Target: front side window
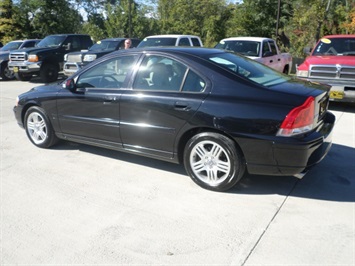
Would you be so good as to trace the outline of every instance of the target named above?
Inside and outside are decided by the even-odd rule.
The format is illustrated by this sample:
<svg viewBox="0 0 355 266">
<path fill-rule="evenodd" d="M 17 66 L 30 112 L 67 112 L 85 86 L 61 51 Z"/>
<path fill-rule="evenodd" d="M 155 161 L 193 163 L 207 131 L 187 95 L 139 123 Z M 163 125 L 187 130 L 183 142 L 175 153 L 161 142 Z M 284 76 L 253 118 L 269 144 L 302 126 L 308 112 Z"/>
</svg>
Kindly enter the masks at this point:
<svg viewBox="0 0 355 266">
<path fill-rule="evenodd" d="M 148 55 L 144 59 L 138 70 L 136 77 L 133 84 L 133 89 L 136 90 L 168 91 L 183 91 L 198 92 L 203 91 L 205 84 L 204 80 L 191 70 L 185 65 L 173 59 L 164 56 Z"/>
<path fill-rule="evenodd" d="M 103 62 L 91 68 L 87 71 L 82 74 L 78 79 L 76 83 L 78 88 L 122 88 L 122 86 L 137 60 L 138 56 L 134 55 L 129 56 L 123 56 L 118 58 L 114 58 Z"/>
</svg>

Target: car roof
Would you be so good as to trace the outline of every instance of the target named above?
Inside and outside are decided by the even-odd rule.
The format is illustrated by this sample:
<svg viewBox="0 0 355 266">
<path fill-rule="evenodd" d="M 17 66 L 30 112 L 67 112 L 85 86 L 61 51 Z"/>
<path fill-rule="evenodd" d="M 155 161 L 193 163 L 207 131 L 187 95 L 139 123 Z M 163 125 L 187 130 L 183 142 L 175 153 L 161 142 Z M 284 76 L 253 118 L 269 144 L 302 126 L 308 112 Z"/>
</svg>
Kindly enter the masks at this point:
<svg viewBox="0 0 355 266">
<path fill-rule="evenodd" d="M 222 41 L 226 41 L 241 40 L 257 41 L 261 42 L 260 41 L 268 40 L 272 40 L 271 38 L 261 37 L 250 37 L 246 36 L 248 37 L 231 37 L 220 40 Z"/>
<path fill-rule="evenodd" d="M 192 37 L 199 38 L 198 36 L 194 35 L 189 35 L 173 34 L 168 34 L 164 35 L 155 35 L 144 37 L 147 38 L 167 38 L 171 37 L 169 38 L 185 37 Z"/>
<path fill-rule="evenodd" d="M 166 52 L 172 54 L 178 54 L 193 55 L 202 57 L 215 54 L 228 53 L 230 53 L 229 52 L 219 49 L 212 48 L 198 47 L 191 47 L 168 46 L 164 47 L 148 47 L 129 49 L 117 51 L 113 53 L 124 53 L 141 52 L 145 53 L 154 52 L 162 52 L 162 53 Z"/>
<path fill-rule="evenodd" d="M 355 34 L 340 34 L 338 35 L 327 35 L 322 37 L 321 39 L 326 38 L 355 38 Z"/>
<path fill-rule="evenodd" d="M 120 41 L 128 39 L 135 40 L 140 40 L 136 38 L 126 38 L 120 37 L 118 38 L 108 38 L 100 40 L 101 41 Z"/>
</svg>

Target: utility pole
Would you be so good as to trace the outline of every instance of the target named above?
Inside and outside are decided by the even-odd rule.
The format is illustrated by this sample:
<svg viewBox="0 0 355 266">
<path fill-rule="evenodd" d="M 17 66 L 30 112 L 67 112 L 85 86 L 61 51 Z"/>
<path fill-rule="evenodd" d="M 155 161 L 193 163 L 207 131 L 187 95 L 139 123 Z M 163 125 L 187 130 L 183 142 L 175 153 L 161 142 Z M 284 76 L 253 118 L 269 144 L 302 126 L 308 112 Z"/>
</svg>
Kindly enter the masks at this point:
<svg viewBox="0 0 355 266">
<path fill-rule="evenodd" d="M 280 16 L 280 12 L 281 0 L 278 0 L 277 16 L 276 29 L 276 41 L 278 38 L 278 32 L 279 24 Z"/>
<path fill-rule="evenodd" d="M 129 38 L 133 37 L 132 36 L 132 11 L 131 4 L 132 0 L 129 0 Z"/>
</svg>

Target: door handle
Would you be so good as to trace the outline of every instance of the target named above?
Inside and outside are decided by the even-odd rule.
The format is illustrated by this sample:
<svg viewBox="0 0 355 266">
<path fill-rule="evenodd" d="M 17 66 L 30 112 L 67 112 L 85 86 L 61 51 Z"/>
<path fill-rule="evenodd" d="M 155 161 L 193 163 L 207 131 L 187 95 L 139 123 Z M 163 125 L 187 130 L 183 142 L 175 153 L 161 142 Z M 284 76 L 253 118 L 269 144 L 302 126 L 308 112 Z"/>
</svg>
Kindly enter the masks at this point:
<svg viewBox="0 0 355 266">
<path fill-rule="evenodd" d="M 116 101 L 116 97 L 114 96 L 105 96 L 103 102 L 103 104 L 109 104 L 115 101 Z"/>
<path fill-rule="evenodd" d="M 183 101 L 181 102 L 175 102 L 174 107 L 175 105 L 175 109 L 182 110 L 186 111 L 191 109 L 190 104 L 187 102 L 183 102 Z"/>
</svg>

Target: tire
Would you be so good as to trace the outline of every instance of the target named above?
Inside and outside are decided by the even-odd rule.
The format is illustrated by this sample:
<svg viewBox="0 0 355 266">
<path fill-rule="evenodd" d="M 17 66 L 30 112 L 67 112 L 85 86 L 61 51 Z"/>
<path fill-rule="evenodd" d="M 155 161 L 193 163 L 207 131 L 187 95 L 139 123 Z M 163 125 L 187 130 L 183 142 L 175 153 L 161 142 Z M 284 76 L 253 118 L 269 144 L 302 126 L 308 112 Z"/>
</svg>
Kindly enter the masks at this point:
<svg viewBox="0 0 355 266">
<path fill-rule="evenodd" d="M 25 115 L 25 127 L 26 133 L 31 142 L 36 146 L 42 148 L 48 148 L 54 145 L 58 140 L 54 133 L 52 126 L 47 116 L 42 108 L 34 106 L 28 109 Z"/>
<path fill-rule="evenodd" d="M 14 74 L 15 78 L 20 81 L 27 81 L 31 80 L 32 76 L 31 74 L 25 74 L 18 72 Z"/>
<path fill-rule="evenodd" d="M 14 73 L 9 70 L 8 66 L 8 62 L 6 61 L 2 63 L 0 69 L 1 70 L 0 75 L 2 79 L 2 80 L 6 81 L 9 80 L 13 80 L 15 78 Z"/>
<path fill-rule="evenodd" d="M 287 75 L 289 74 L 289 67 L 290 66 L 286 65 L 283 70 L 283 73 Z"/>
<path fill-rule="evenodd" d="M 232 140 L 223 135 L 216 133 L 206 132 L 195 135 L 187 142 L 184 153 L 184 165 L 188 174 L 193 181 L 200 186 L 206 189 L 216 191 L 226 191 L 234 187 L 244 174 L 245 170 L 245 164 L 241 153 Z"/>
<path fill-rule="evenodd" d="M 46 63 L 48 64 L 43 64 L 40 70 L 40 77 L 41 79 L 44 83 L 48 83 L 56 81 L 58 78 L 58 69 L 55 65 Z"/>
</svg>

